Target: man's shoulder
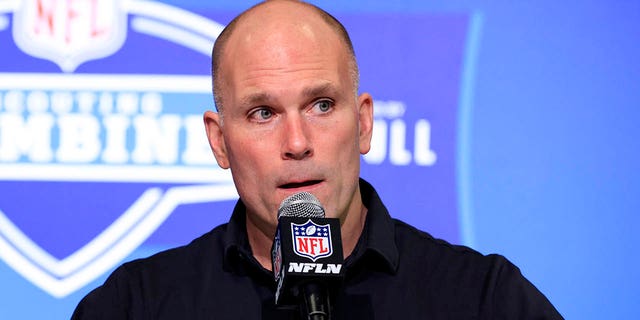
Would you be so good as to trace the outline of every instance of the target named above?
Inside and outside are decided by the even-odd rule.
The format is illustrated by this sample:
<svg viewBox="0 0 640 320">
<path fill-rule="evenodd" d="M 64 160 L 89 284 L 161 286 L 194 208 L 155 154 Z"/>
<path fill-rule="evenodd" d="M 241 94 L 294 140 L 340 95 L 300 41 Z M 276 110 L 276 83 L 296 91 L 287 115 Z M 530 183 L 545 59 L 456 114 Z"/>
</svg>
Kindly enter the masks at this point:
<svg viewBox="0 0 640 320">
<path fill-rule="evenodd" d="M 437 238 L 425 231 L 419 229 L 401 220 L 393 218 L 394 228 L 396 241 L 399 246 L 420 246 L 429 248 L 447 253 L 455 254 L 457 255 L 482 256 L 482 254 L 477 251 L 466 246 L 453 244 L 445 240 Z"/>
<path fill-rule="evenodd" d="M 427 265 L 445 264 L 449 266 L 448 269 L 453 271 L 452 268 L 459 267 L 462 273 L 467 267 L 471 266 L 478 271 L 488 272 L 494 268 L 499 268 L 505 265 L 516 267 L 500 254 L 491 254 L 485 255 L 467 246 L 454 244 L 442 239 L 437 238 L 428 233 L 397 219 L 393 218 L 396 244 L 399 252 L 401 256 L 410 257 L 415 261 Z"/>
<path fill-rule="evenodd" d="M 453 307 L 459 312 L 466 310 L 473 314 L 482 314 L 484 318 L 517 319 L 563 319 L 542 293 L 521 274 L 520 269 L 504 257 L 497 254 L 486 255 L 466 246 L 452 244 L 444 240 L 436 238 L 429 234 L 399 220 L 393 219 L 395 242 L 399 255 L 399 264 L 395 274 L 399 290 L 408 290 L 416 293 L 419 298 L 435 308 Z"/>
<path fill-rule="evenodd" d="M 119 269 L 126 270 L 127 274 L 135 275 L 146 274 L 147 276 L 152 275 L 156 275 L 160 277 L 175 276 L 186 276 L 190 274 L 194 274 L 204 268 L 209 268 L 214 261 L 219 261 L 223 256 L 225 247 L 224 242 L 224 238 L 228 224 L 222 224 L 208 232 L 193 240 L 188 244 L 158 252 L 148 257 L 134 260 L 124 263 Z"/>
<path fill-rule="evenodd" d="M 131 319 L 156 318 L 148 315 L 162 308 L 161 303 L 167 302 L 178 303 L 180 299 L 170 298 L 178 292 L 184 297 L 190 296 L 195 292 L 203 292 L 210 285 L 202 279 L 211 278 L 216 271 L 222 269 L 220 261 L 224 251 L 224 241 L 227 225 L 221 225 L 192 241 L 187 245 L 166 250 L 146 258 L 138 259 L 125 263 L 116 269 L 103 284 L 84 297 L 75 310 L 72 319 L 119 319 L 126 318 Z"/>
</svg>

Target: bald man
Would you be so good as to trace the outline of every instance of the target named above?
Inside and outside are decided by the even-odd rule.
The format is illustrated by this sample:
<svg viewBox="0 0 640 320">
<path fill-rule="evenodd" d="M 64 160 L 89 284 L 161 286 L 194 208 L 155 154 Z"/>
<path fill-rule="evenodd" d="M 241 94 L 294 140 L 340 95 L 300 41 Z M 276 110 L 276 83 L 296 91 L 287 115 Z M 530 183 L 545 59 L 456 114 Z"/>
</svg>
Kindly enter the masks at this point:
<svg viewBox="0 0 640 320">
<path fill-rule="evenodd" d="M 340 220 L 346 276 L 333 305 L 335 319 L 557 319 L 562 318 L 544 296 L 520 274 L 518 269 L 499 255 L 484 256 L 468 248 L 451 245 L 392 218 L 371 185 L 360 179 L 360 155 L 369 152 L 373 122 L 373 99 L 368 93 L 358 94 L 358 71 L 352 44 L 343 26 L 331 16 L 315 6 L 294 1 L 270 1 L 253 7 L 234 19 L 217 39 L 213 52 L 213 85 L 217 112 L 206 111 L 204 121 L 209 142 L 219 167 L 230 169 L 240 198 L 229 221 L 185 246 L 160 253 L 149 258 L 126 263 L 115 271 L 104 284 L 85 297 L 75 311 L 73 319 L 299 319 L 298 310 L 276 307 L 274 299 L 276 285 L 271 272 L 271 248 L 277 223 L 277 212 L 282 199 L 305 190 L 315 195 L 323 205 L 328 216 Z"/>
</svg>

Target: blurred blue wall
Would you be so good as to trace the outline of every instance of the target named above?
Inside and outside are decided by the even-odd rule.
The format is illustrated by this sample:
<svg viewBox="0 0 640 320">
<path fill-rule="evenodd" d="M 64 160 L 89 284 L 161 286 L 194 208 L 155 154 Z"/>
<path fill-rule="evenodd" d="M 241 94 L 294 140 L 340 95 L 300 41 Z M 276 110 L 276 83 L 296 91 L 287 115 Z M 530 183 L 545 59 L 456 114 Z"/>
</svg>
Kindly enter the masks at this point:
<svg viewBox="0 0 640 320">
<path fill-rule="evenodd" d="M 466 244 L 484 253 L 500 252 L 520 267 L 525 275 L 550 299 L 567 319 L 640 319 L 637 307 L 640 303 L 640 278 L 636 269 L 640 262 L 640 256 L 636 252 L 640 202 L 640 174 L 636 163 L 640 157 L 640 110 L 640 1 L 506 1 L 452 1 L 445 3 L 434 1 L 321 1 L 315 2 L 338 18 L 365 15 L 460 14 L 476 17 L 477 43 L 466 72 L 468 108 L 467 173 L 468 194 L 464 201 L 469 217 L 469 235 L 449 240 Z M 218 12 L 230 17 L 251 5 L 252 1 L 176 1 L 165 2 L 192 11 Z M 47 306 L 52 314 L 68 314 L 80 297 L 88 291 L 88 287 L 60 302 L 53 300 Z M 26 301 L 29 297 L 40 298 L 46 294 L 36 289 L 22 289 L 11 294 Z M 130 258 L 155 252 L 148 245 L 135 252 Z M 429 232 L 429 224 L 408 217 L 408 221 Z M 0 265 L 0 274 L 13 273 L 6 265 Z M 407 34 L 419 34 L 424 31 L 407 29 Z M 0 301 L 0 310 L 9 307 L 6 301 Z M 368 52 L 357 52 L 358 56 L 366 56 Z M 447 236 L 434 231 L 435 236 Z"/>
</svg>

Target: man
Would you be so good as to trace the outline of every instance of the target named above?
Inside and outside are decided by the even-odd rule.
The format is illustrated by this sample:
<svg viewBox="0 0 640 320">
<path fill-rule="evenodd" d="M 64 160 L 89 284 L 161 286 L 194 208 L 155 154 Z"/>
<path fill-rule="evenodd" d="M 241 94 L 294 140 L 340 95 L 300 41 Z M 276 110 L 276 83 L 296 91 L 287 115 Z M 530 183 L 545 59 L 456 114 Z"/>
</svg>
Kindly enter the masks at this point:
<svg viewBox="0 0 640 320">
<path fill-rule="evenodd" d="M 240 197 L 230 221 L 184 247 L 166 251 L 149 258 L 128 263 L 117 269 L 103 285 L 85 297 L 74 313 L 73 319 L 296 319 L 297 311 L 277 308 L 273 303 L 276 285 L 272 275 L 270 251 L 276 226 L 278 205 L 288 196 L 301 191 L 313 193 L 324 206 L 328 217 L 340 218 L 346 274 L 343 287 L 334 304 L 335 318 L 374 319 L 555 319 L 562 318 L 543 295 L 521 275 L 517 268 L 500 256 L 484 256 L 470 249 L 447 244 L 390 217 L 373 188 L 359 177 L 360 155 L 369 152 L 373 122 L 373 99 L 368 93 L 358 94 L 358 72 L 352 45 L 342 25 L 327 13 L 309 4 L 284 0 L 266 2 L 249 9 L 231 22 L 216 41 L 213 54 L 213 87 L 218 112 L 205 112 L 204 119 L 208 138 L 219 167 L 230 169 Z"/>
</svg>

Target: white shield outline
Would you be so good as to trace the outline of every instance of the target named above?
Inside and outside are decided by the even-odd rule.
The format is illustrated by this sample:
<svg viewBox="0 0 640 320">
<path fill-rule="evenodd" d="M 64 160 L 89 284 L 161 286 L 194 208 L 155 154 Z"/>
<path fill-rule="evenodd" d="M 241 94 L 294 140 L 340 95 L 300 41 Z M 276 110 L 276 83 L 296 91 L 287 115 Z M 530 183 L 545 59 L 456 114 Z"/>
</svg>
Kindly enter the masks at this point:
<svg viewBox="0 0 640 320">
<path fill-rule="evenodd" d="M 164 222 L 177 206 L 185 204 L 232 200 L 238 197 L 236 189 L 228 175 L 215 175 L 209 180 L 218 184 L 196 185 L 170 188 L 164 192 L 156 188 L 147 189 L 117 220 L 91 241 L 71 255 L 62 260 L 56 259 L 35 243 L 9 220 L 0 209 L 0 258 L 26 279 L 54 297 L 63 298 L 83 287 L 117 265 L 140 245 Z M 213 42 L 225 26 L 193 13 L 161 3 L 133 0 L 118 0 L 126 32 L 127 13 L 133 15 L 132 30 L 170 41 L 206 55 L 210 55 Z M 82 62 L 107 56 L 87 56 L 74 56 L 71 62 L 62 57 L 52 59 L 66 72 L 71 72 Z M 4 1 L 0 0 L 0 14 L 19 11 L 22 0 Z M 122 38 L 114 42 L 113 52 L 117 51 L 125 40 L 126 33 L 122 33 Z M 14 24 L 20 23 L 18 16 L 14 12 Z M 17 46 L 21 46 L 15 36 L 16 28 L 13 28 Z M 15 165 L 8 165 L 7 172 Z M 27 180 L 37 180 L 37 177 L 31 177 Z M 185 77 L 186 81 L 193 77 Z"/>
<path fill-rule="evenodd" d="M 160 189 L 152 188 L 145 191 L 129 209 L 94 239 L 65 259 L 59 260 L 49 254 L 26 236 L 0 211 L 0 257 L 15 270 L 27 279 L 55 297 L 62 298 L 79 289 L 104 273 L 124 259 L 149 237 L 168 217 L 178 205 L 184 204 L 230 200 L 238 197 L 233 183 L 218 185 L 192 186 L 170 188 L 163 194 Z"/>
<path fill-rule="evenodd" d="M 320 225 L 309 219 L 308 221 L 302 224 L 298 224 L 294 223 L 291 224 L 291 230 L 293 237 L 292 246 L 293 244 L 294 253 L 299 256 L 309 258 L 314 262 L 318 259 L 328 257 L 333 254 L 333 249 L 331 239 L 331 229 L 329 224 L 324 225 Z M 303 226 L 309 224 L 309 223 L 313 225 L 317 228 L 318 227 L 326 227 L 328 232 L 328 236 L 327 237 L 329 252 L 325 254 L 314 255 L 306 254 L 301 253 L 298 249 L 296 238 L 299 237 L 295 235 L 294 228 Z"/>
<path fill-rule="evenodd" d="M 65 72 L 72 72 L 81 64 L 87 61 L 106 57 L 111 55 L 119 50 L 125 42 L 127 31 L 127 13 L 123 8 L 123 4 L 122 0 L 107 1 L 110 3 L 114 21 L 112 25 L 113 30 L 108 37 L 102 39 L 101 46 L 96 46 L 90 45 L 82 50 L 76 52 L 65 50 L 56 50 L 45 44 L 44 45 L 28 37 L 25 31 L 32 26 L 27 16 L 34 15 L 35 5 L 29 3 L 37 0 L 21 0 L 14 12 L 13 17 L 13 35 L 15 43 L 21 50 L 35 57 L 41 58 L 53 61 Z"/>
</svg>

